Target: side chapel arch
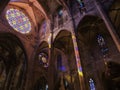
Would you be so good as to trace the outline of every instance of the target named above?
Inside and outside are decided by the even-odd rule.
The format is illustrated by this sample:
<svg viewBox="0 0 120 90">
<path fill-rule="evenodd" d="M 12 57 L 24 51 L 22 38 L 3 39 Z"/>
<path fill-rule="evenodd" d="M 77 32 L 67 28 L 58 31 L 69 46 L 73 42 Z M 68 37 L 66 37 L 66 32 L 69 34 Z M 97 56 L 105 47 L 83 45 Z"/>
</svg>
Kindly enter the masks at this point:
<svg viewBox="0 0 120 90">
<path fill-rule="evenodd" d="M 25 85 L 26 78 L 27 66 L 27 57 L 26 52 L 24 46 L 23 46 L 21 41 L 14 35 L 9 33 L 0 33 L 0 50 L 1 48 L 0 53 L 0 63 L 4 63 L 0 65 L 1 72 L 0 75 L 1 84 L 0 89 L 3 90 L 3 89 L 6 90 L 15 90 L 19 88 L 22 89 L 24 89 Z"/>
<path fill-rule="evenodd" d="M 79 88 L 79 84 L 77 70 L 75 55 L 73 43 L 72 36 L 71 32 L 67 30 L 60 30 L 60 31 L 56 36 L 53 43 L 54 51 L 55 54 L 53 55 L 57 58 L 55 59 L 57 64 L 56 63 L 57 67 L 56 72 L 59 77 L 60 74 L 60 79 L 64 82 L 64 80 L 66 80 L 68 84 L 66 85 L 62 84 L 64 83 L 59 83 L 60 84 L 64 87 L 57 87 L 60 88 L 68 88 L 68 89 L 70 88 L 74 90 L 80 89 Z M 58 52 L 57 54 L 57 50 L 54 49 L 58 49 Z M 58 77 L 55 78 L 59 79 Z"/>
<path fill-rule="evenodd" d="M 96 84 L 96 89 L 99 88 L 103 89 L 104 88 L 100 86 L 103 86 L 102 83 L 101 83 L 98 82 L 102 82 L 102 74 L 105 70 L 106 64 L 105 66 L 106 62 L 113 60 L 112 61 L 116 60 L 116 57 L 113 55 L 115 55 L 119 52 L 118 51 L 113 41 L 113 40 L 106 27 L 103 20 L 97 16 L 96 16 L 86 15 L 88 16 L 84 16 L 82 20 L 80 22 L 77 29 L 78 37 L 78 45 L 80 53 L 81 60 L 83 68 L 83 70 L 85 78 L 85 82 L 88 83 L 87 77 L 88 78 L 90 76 L 94 77 L 95 82 L 100 83 L 99 84 Z M 89 88 L 89 86 L 88 84 L 86 88 Z M 89 72 L 86 72 L 87 71 Z"/>
</svg>

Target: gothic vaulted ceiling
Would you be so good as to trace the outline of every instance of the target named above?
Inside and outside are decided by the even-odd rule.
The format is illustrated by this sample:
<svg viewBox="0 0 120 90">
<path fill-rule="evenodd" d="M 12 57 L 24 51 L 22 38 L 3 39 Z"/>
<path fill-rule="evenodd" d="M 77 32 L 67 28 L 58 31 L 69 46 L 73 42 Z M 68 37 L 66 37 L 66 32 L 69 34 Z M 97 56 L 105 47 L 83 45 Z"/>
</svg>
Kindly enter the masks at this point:
<svg viewBox="0 0 120 90">
<path fill-rule="evenodd" d="M 31 18 L 35 25 L 36 27 L 39 23 L 40 25 L 44 19 L 47 19 L 47 16 L 45 12 L 44 11 L 44 10 L 37 0 L 10 0 L 9 5 L 13 5 L 23 9 L 26 11 Z"/>
<path fill-rule="evenodd" d="M 25 10 L 29 15 L 34 23 L 35 26 L 37 26 L 42 23 L 43 20 L 44 22 L 44 19 L 48 19 L 50 16 L 50 14 L 54 13 L 54 12 L 60 5 L 60 4 L 59 0 L 9 0 L 8 1 L 6 0 L 6 3 L 9 1 L 8 6 L 9 5 L 13 5 L 21 8 Z"/>
</svg>

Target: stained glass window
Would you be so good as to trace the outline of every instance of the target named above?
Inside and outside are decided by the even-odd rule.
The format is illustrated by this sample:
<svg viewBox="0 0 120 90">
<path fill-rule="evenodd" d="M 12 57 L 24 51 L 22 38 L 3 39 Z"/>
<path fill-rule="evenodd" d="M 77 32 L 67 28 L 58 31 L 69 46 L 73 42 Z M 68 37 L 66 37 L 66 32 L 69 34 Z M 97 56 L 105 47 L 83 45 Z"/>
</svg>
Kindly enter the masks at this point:
<svg viewBox="0 0 120 90">
<path fill-rule="evenodd" d="M 90 89 L 91 90 L 95 90 L 95 86 L 94 82 L 92 78 L 91 77 L 89 81 Z"/>
<path fill-rule="evenodd" d="M 48 58 L 46 54 L 42 53 L 40 53 L 38 57 L 39 61 L 39 63 L 45 67 L 48 67 Z"/>
<path fill-rule="evenodd" d="M 8 22 L 10 25 L 12 27 L 17 31 L 24 34 L 27 33 L 29 33 L 31 30 L 31 24 L 27 16 L 21 11 L 20 10 L 11 8 L 12 9 L 7 10 L 6 14 L 6 18 L 8 21 Z"/>
<path fill-rule="evenodd" d="M 101 47 L 105 45 L 105 42 L 103 36 L 99 34 L 98 36 L 97 34 L 97 41 L 98 43 Z"/>
<path fill-rule="evenodd" d="M 80 13 L 86 12 L 86 8 L 83 0 L 77 0 L 79 4 Z"/>
<path fill-rule="evenodd" d="M 63 10 L 61 8 L 58 13 L 59 17 L 62 17 L 63 13 Z"/>
<path fill-rule="evenodd" d="M 80 8 L 86 7 L 84 5 L 84 4 L 83 0 L 76 0 L 79 2 L 80 6 Z"/>
<path fill-rule="evenodd" d="M 108 48 L 104 39 L 102 35 L 98 34 L 97 36 L 97 40 L 98 44 L 100 46 L 101 52 L 104 54 L 102 55 L 106 55 L 108 52 Z"/>
</svg>

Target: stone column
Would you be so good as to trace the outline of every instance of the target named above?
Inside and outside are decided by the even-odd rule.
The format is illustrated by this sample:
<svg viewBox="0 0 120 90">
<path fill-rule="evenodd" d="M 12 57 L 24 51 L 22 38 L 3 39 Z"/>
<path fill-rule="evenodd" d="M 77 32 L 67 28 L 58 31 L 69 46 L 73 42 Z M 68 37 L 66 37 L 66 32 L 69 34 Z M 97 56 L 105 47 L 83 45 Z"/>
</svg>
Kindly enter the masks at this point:
<svg viewBox="0 0 120 90">
<path fill-rule="evenodd" d="M 74 48 L 73 46 L 74 49 L 76 61 L 77 68 L 77 72 L 79 76 L 77 77 L 79 77 L 80 89 L 81 90 L 87 90 L 85 89 L 85 85 L 84 78 L 83 71 L 81 63 L 80 56 L 78 49 L 77 39 L 73 31 L 72 36 L 73 44 Z"/>
<path fill-rule="evenodd" d="M 50 25 L 51 33 L 50 37 L 49 50 L 49 61 L 48 74 L 48 89 L 50 90 L 54 90 L 55 85 L 54 87 L 55 84 L 54 81 L 55 81 L 54 79 L 55 67 L 54 58 L 55 60 L 54 55 L 54 51 L 53 38 L 54 34 L 53 36 L 54 32 L 53 33 L 54 25 L 54 18 L 55 17 L 51 16 L 51 22 L 50 23 L 51 27 Z M 52 23 L 52 21 L 53 21 L 53 22 Z"/>
<path fill-rule="evenodd" d="M 33 56 L 34 50 L 29 43 L 25 43 L 25 46 L 27 58 L 27 66 L 26 79 L 25 86 L 25 90 L 31 90 L 29 89 L 33 88 L 33 82 L 32 82 L 34 78 L 33 77 L 34 73 L 32 72 L 34 72 L 33 68 L 34 70 L 33 64 L 34 66 L 34 54 Z"/>
</svg>

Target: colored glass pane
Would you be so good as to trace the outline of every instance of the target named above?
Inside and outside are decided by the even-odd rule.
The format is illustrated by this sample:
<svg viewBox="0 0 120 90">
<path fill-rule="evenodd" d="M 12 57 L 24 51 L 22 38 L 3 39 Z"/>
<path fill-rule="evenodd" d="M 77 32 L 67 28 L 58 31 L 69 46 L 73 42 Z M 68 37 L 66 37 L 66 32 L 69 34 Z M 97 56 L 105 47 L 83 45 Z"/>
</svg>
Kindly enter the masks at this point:
<svg viewBox="0 0 120 90">
<path fill-rule="evenodd" d="M 58 12 L 59 16 L 62 16 L 63 14 L 63 10 L 61 10 Z"/>
<path fill-rule="evenodd" d="M 100 46 L 101 52 L 104 54 L 102 55 L 106 55 L 108 52 L 108 48 L 104 39 L 102 35 L 98 34 L 97 36 L 97 40 L 98 44 Z"/>
<path fill-rule="evenodd" d="M 12 27 L 17 31 L 24 34 L 27 33 L 29 33 L 31 30 L 31 24 L 27 16 L 21 11 L 20 10 L 11 8 L 12 9 L 7 10 L 6 14 L 6 18 L 8 21 L 8 22 L 10 25 Z"/>
<path fill-rule="evenodd" d="M 102 35 L 97 35 L 97 41 L 100 46 L 106 45 L 105 44 L 105 43 L 104 39 Z"/>
<path fill-rule="evenodd" d="M 95 86 L 94 81 L 90 78 L 89 82 L 90 88 L 90 90 L 95 90 Z"/>
<path fill-rule="evenodd" d="M 45 53 L 40 53 L 38 59 L 39 57 L 39 63 L 45 67 L 48 67 L 48 60 L 47 55 L 43 54 Z"/>
</svg>

